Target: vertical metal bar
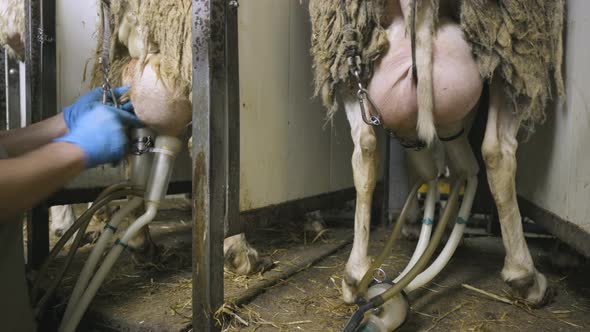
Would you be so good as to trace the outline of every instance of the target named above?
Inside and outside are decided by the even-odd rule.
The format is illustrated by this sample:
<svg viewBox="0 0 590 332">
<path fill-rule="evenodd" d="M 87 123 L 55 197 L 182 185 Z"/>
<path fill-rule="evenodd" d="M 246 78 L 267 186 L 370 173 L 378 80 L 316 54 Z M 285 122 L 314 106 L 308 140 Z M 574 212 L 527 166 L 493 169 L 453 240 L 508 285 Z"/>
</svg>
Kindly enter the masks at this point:
<svg viewBox="0 0 590 332">
<path fill-rule="evenodd" d="M 238 40 L 238 2 L 236 1 L 227 10 L 226 44 L 227 62 L 227 83 L 228 131 L 227 135 L 228 139 L 228 170 L 227 223 L 225 228 L 226 236 L 242 233 L 244 230 L 244 225 L 239 223 L 239 218 L 240 208 L 239 204 L 240 160 L 240 114 L 239 63 Z"/>
<path fill-rule="evenodd" d="M 56 44 L 55 40 L 56 32 L 56 0 L 41 0 L 41 11 L 40 15 L 41 21 L 40 25 L 41 29 L 38 34 L 38 41 L 40 45 L 40 52 L 41 64 L 40 73 L 41 101 L 42 103 L 39 121 L 50 117 L 57 114 L 57 87 Z"/>
<path fill-rule="evenodd" d="M 38 104 L 36 96 L 38 91 L 36 76 L 38 72 L 37 64 L 38 54 L 38 48 L 36 42 L 36 33 L 39 21 L 38 17 L 39 1 L 31 0 L 25 0 L 25 36 L 24 40 L 25 44 L 25 66 L 26 70 L 25 75 L 25 100 L 24 100 L 26 112 L 26 124 L 30 124 L 32 111 Z M 38 220 L 32 216 L 38 213 L 33 208 L 27 215 L 27 264 L 29 269 L 35 269 L 40 265 L 36 265 L 39 255 L 38 253 L 49 249 L 42 248 L 40 243 L 38 244 L 35 240 L 40 238 L 36 225 L 38 225 Z"/>
<path fill-rule="evenodd" d="M 26 25 L 25 55 L 27 92 L 27 115 L 32 123 L 40 121 L 57 113 L 56 74 L 55 24 L 55 0 L 42 0 L 38 1 L 30 0 L 26 0 L 26 6 L 25 10 L 27 18 Z"/>
<path fill-rule="evenodd" d="M 26 90 L 26 110 L 27 124 L 40 121 L 56 113 L 56 93 L 55 30 L 55 0 L 25 0 L 26 36 L 25 40 Z M 38 267 L 49 252 L 49 214 L 48 207 L 42 202 L 30 212 L 27 220 L 28 240 L 28 262 L 32 268 Z"/>
<path fill-rule="evenodd" d="M 28 267 L 34 270 L 38 269 L 42 264 L 49 252 L 49 222 L 48 224 L 49 216 L 49 207 L 44 204 L 40 204 L 29 212 L 27 219 L 27 261 Z"/>
<path fill-rule="evenodd" d="M 5 60 L 7 57 L 7 52 L 0 49 L 0 130 L 4 130 L 8 129 L 8 116 L 7 105 L 6 101 L 8 92 L 8 87 L 6 83 L 7 79 L 8 67 Z"/>
<path fill-rule="evenodd" d="M 25 75 L 26 87 L 25 95 L 26 95 L 25 103 L 26 113 L 26 124 L 34 123 L 33 119 L 40 119 L 41 106 L 39 86 L 40 80 L 38 79 L 40 70 L 39 45 L 37 42 L 40 20 L 39 16 L 40 8 L 40 1 L 30 0 L 25 0 L 25 28 L 26 32 L 25 41 L 25 63 L 26 71 Z"/>
<path fill-rule="evenodd" d="M 192 0 L 193 24 L 192 28 L 193 48 L 193 217 L 194 221 L 193 236 L 193 329 L 200 331 L 217 331 L 221 329 L 215 318 L 215 313 L 223 302 L 223 247 L 224 227 L 227 215 L 226 204 L 228 183 L 227 170 L 227 84 L 226 33 L 226 0 Z"/>
</svg>

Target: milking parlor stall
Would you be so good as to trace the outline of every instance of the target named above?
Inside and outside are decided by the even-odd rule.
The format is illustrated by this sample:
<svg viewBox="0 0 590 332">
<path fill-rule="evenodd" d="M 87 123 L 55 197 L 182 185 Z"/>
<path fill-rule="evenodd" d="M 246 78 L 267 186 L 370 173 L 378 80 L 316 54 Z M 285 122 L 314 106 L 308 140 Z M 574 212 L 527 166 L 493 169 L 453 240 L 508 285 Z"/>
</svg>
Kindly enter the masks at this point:
<svg viewBox="0 0 590 332">
<path fill-rule="evenodd" d="M 587 100 L 590 96 L 590 50 L 586 42 L 590 4 L 583 0 L 464 1 L 250 0 L 57 0 L 25 0 L 24 5 L 24 57 L 19 61 L 6 52 L 2 53 L 2 127 L 19 128 L 55 115 L 90 89 L 128 85 L 136 113 L 147 127 L 130 130 L 129 156 L 121 163 L 87 170 L 26 215 L 23 232 L 32 307 L 41 331 L 548 331 L 583 331 L 590 328 L 590 297 L 586 259 L 590 254 L 590 119 Z M 391 91 L 381 88 L 393 80 Z"/>
</svg>

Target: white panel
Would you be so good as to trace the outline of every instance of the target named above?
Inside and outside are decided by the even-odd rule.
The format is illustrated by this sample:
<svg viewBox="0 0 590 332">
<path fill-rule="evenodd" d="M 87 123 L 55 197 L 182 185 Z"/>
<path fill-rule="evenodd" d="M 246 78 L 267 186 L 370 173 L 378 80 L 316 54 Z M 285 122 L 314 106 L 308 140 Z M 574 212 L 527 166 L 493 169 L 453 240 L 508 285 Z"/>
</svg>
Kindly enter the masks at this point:
<svg viewBox="0 0 590 332">
<path fill-rule="evenodd" d="M 61 108 L 70 104 L 76 100 L 79 96 L 88 90 L 88 84 L 84 82 L 84 70 L 88 64 L 88 73 L 93 65 L 93 56 L 97 41 L 96 30 L 98 19 L 96 5 L 96 1 L 88 0 L 84 1 L 72 0 L 58 0 L 56 3 L 56 18 L 57 50 L 56 58 L 58 69 L 58 106 Z"/>
<path fill-rule="evenodd" d="M 519 193 L 532 202 L 564 219 L 576 224 L 590 233 L 590 130 L 590 63 L 590 46 L 587 42 L 587 33 L 590 29 L 590 2 L 583 0 L 569 0 L 568 5 L 568 14 L 565 62 L 567 97 L 563 104 L 549 109 L 547 123 L 539 127 L 528 143 L 523 144 L 519 156 L 519 169 L 517 179 Z"/>
<path fill-rule="evenodd" d="M 310 26 L 307 1 L 291 0 L 241 0 L 239 10 L 240 89 L 241 107 L 241 145 L 240 204 L 241 210 L 257 208 L 347 188 L 353 185 L 350 161 L 352 150 L 350 131 L 343 111 L 336 115 L 333 127 L 325 125 L 325 110 L 313 95 L 313 78 L 311 58 L 309 54 L 310 42 Z"/>
</svg>

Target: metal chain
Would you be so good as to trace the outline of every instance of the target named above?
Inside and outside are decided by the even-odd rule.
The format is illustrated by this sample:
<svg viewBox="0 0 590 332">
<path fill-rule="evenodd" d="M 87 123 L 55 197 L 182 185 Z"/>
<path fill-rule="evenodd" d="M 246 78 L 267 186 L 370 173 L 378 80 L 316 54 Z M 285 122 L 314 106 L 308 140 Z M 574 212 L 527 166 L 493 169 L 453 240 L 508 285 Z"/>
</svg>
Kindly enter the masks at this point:
<svg viewBox="0 0 590 332">
<path fill-rule="evenodd" d="M 382 123 L 382 117 L 379 109 L 364 86 L 361 78 L 362 70 L 361 62 L 362 62 L 358 46 L 359 32 L 352 26 L 351 21 L 346 12 L 346 4 L 345 0 L 341 0 L 340 4 L 342 12 L 342 18 L 345 26 L 343 39 L 346 46 L 345 55 L 346 55 L 350 74 L 356 78 L 358 88 L 356 96 L 360 106 L 362 119 L 367 125 L 374 126 L 380 126 Z M 366 101 L 378 115 L 373 115 L 369 109 L 367 113 Z"/>
<path fill-rule="evenodd" d="M 109 60 L 110 54 L 109 50 L 110 42 L 110 1 L 106 0 L 103 0 L 101 8 L 102 13 L 103 25 L 102 53 L 98 60 L 100 65 L 103 76 L 102 93 L 102 104 L 111 104 L 118 108 L 118 102 L 113 89 L 110 83 L 109 75 L 110 69 Z"/>
</svg>

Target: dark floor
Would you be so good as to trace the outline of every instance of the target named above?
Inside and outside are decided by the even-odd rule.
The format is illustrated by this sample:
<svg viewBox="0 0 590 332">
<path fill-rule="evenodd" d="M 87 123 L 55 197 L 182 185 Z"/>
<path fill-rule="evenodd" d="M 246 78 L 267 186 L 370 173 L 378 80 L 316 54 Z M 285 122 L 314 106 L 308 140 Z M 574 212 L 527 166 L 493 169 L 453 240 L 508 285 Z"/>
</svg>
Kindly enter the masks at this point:
<svg viewBox="0 0 590 332">
<path fill-rule="evenodd" d="M 463 288 L 464 283 L 503 296 L 508 289 L 501 280 L 499 274 L 503 259 L 503 248 L 499 238 L 474 238 L 467 239 L 447 268 L 427 287 L 410 294 L 412 312 L 407 324 L 399 331 L 560 331 L 587 330 L 590 325 L 590 290 L 585 282 L 590 275 L 588 268 L 568 273 L 553 271 L 543 263 L 539 264 L 541 271 L 545 272 L 557 294 L 553 301 L 544 308 L 535 310 L 502 303 Z M 234 323 L 230 330 L 261 331 L 287 330 L 320 331 L 340 331 L 354 309 L 341 304 L 340 295 L 341 274 L 350 248 L 346 247 L 292 278 L 281 286 L 272 289 L 258 297 L 240 312 L 246 322 L 251 314 L 255 318 L 247 325 Z M 391 273 L 401 270 L 411 254 L 414 243 L 403 241 L 396 249 L 386 268 Z M 530 243 L 538 263 L 544 261 L 542 248 L 548 243 Z M 383 244 L 379 241 L 373 244 L 373 252 Z"/>
<path fill-rule="evenodd" d="M 283 224 L 279 227 L 258 230 L 256 234 L 249 234 L 249 240 L 263 254 L 270 255 L 276 263 L 274 269 L 264 274 L 246 277 L 225 273 L 226 304 L 221 317 L 226 331 L 340 331 L 355 308 L 342 303 L 340 289 L 342 273 L 350 248 L 352 220 L 331 225 L 333 230 L 324 238 L 312 244 L 310 238 L 303 236 L 302 223 Z M 412 313 L 402 331 L 583 331 L 590 328 L 590 290 L 587 285 L 590 269 L 584 266 L 576 271 L 558 271 L 548 266 L 546 252 L 554 240 L 528 240 L 539 270 L 545 273 L 556 292 L 554 300 L 544 308 L 534 310 L 521 306 L 505 304 L 463 288 L 462 283 L 503 296 L 507 290 L 499 275 L 503 260 L 504 252 L 500 238 L 478 237 L 466 239 L 446 269 L 427 287 L 410 294 Z M 114 272 L 102 287 L 86 320 L 95 331 L 183 331 L 189 329 L 191 311 L 190 228 L 187 215 L 174 211 L 161 213 L 159 219 L 153 226 L 154 236 L 162 248 L 158 264 L 134 265 L 127 254 L 120 259 Z M 385 265 L 385 270 L 392 276 L 403 268 L 413 250 L 415 242 L 401 241 Z M 382 237 L 388 230 L 373 230 L 371 253 L 375 253 L 383 246 Z M 73 275 L 65 280 L 65 295 L 74 281 Z"/>
</svg>

